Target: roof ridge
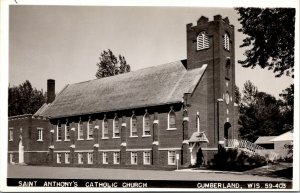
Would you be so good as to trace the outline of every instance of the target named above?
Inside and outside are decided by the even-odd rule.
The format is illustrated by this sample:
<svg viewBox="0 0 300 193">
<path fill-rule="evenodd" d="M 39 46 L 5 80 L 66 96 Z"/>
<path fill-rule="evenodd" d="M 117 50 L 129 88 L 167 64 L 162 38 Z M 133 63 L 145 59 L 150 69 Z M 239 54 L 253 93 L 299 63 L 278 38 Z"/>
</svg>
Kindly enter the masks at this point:
<svg viewBox="0 0 300 193">
<path fill-rule="evenodd" d="M 168 65 L 175 64 L 178 62 L 181 62 L 182 64 L 182 60 L 178 60 L 176 61 L 170 62 L 162 64 L 160 64 L 155 66 L 151 66 L 143 68 L 138 69 L 134 71 L 132 71 L 125 73 L 115 75 L 111 76 L 103 77 L 98 79 L 98 78 L 83 81 L 70 84 L 67 85 L 74 85 L 83 83 L 93 81 L 106 79 L 111 78 L 113 78 L 126 75 L 133 73 L 140 72 L 138 71 L 148 70 L 152 68 L 155 68 L 164 66 Z"/>
</svg>

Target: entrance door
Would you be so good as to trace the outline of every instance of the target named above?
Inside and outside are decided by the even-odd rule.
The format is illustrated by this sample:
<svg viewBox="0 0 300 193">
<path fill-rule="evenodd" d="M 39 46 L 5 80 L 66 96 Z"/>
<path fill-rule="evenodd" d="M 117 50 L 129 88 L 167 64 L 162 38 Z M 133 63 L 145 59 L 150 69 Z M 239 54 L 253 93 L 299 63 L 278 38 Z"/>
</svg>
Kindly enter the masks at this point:
<svg viewBox="0 0 300 193">
<path fill-rule="evenodd" d="M 197 152 L 197 156 L 196 163 L 197 166 L 201 166 L 204 162 L 204 156 L 201 148 L 200 146 Z"/>
<path fill-rule="evenodd" d="M 22 144 L 22 139 L 20 139 L 19 144 L 19 164 L 25 163 L 24 162 L 24 146 Z"/>
</svg>

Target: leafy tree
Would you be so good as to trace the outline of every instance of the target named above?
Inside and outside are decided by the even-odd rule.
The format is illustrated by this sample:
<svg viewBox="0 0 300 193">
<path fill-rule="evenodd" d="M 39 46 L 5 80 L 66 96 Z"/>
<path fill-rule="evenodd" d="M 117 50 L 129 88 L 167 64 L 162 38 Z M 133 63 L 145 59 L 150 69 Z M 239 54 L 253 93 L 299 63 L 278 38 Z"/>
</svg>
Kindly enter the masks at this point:
<svg viewBox="0 0 300 193">
<path fill-rule="evenodd" d="M 289 87 L 282 91 L 282 92 L 279 96 L 283 99 L 281 104 L 281 108 L 285 121 L 284 129 L 286 130 L 290 130 L 293 129 L 294 108 L 294 84 L 291 84 Z"/>
<path fill-rule="evenodd" d="M 46 98 L 42 90 L 37 90 L 36 88 L 32 88 L 32 87 L 31 83 L 27 80 L 26 81 L 18 86 L 9 87 L 9 94 L 8 101 L 9 99 L 8 106 L 8 110 L 9 116 L 12 116 L 26 114 L 33 114 L 45 103 L 46 99 Z"/>
<path fill-rule="evenodd" d="M 124 56 L 119 55 L 118 58 L 116 57 L 110 49 L 109 48 L 106 52 L 105 49 L 100 55 L 99 60 L 100 60 L 97 64 L 98 68 L 96 73 L 96 77 L 99 79 L 105 77 L 113 76 L 119 74 L 130 72 L 130 65 L 128 64 L 127 63 Z"/>
<path fill-rule="evenodd" d="M 241 125 L 240 132 L 241 137 L 250 141 L 253 142 L 260 136 L 267 136 L 278 135 L 283 133 L 284 119 L 283 115 L 280 109 L 281 102 L 274 97 L 264 92 L 259 92 L 253 83 L 248 81 L 244 84 L 243 93 L 244 95 L 242 99 L 242 103 L 240 106 L 240 113 L 239 124 Z"/>
<path fill-rule="evenodd" d="M 239 86 L 238 88 L 235 84 L 235 102 L 236 104 L 240 104 L 241 100 L 241 94 L 239 90 Z"/>
<path fill-rule="evenodd" d="M 239 20 L 243 27 L 237 31 L 242 32 L 247 35 L 240 47 L 246 47 L 250 48 L 244 52 L 246 59 L 237 61 L 244 67 L 249 67 L 253 68 L 258 65 L 262 68 L 266 68 L 274 72 L 276 77 L 280 77 L 284 74 L 294 77 L 294 46 L 295 42 L 294 38 L 295 34 L 295 8 L 235 8 L 240 16 L 238 20 Z"/>
</svg>

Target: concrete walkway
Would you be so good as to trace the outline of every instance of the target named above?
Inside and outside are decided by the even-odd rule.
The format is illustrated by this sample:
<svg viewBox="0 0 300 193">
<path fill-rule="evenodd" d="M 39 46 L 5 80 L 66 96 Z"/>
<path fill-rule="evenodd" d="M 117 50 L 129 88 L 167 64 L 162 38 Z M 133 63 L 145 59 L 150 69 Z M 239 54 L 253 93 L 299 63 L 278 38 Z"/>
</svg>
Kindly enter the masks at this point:
<svg viewBox="0 0 300 193">
<path fill-rule="evenodd" d="M 199 181 L 203 180 L 214 181 L 288 181 L 290 180 L 279 178 L 275 178 L 264 176 L 257 176 L 246 174 L 239 172 L 234 173 L 230 172 L 226 172 L 205 170 L 192 170 L 188 169 L 175 171 L 142 170 L 120 169 L 94 168 L 59 167 L 33 166 L 8 165 L 8 178 L 37 178 L 60 179 L 110 179 L 115 180 L 117 179 L 126 180 L 184 180 Z"/>
</svg>

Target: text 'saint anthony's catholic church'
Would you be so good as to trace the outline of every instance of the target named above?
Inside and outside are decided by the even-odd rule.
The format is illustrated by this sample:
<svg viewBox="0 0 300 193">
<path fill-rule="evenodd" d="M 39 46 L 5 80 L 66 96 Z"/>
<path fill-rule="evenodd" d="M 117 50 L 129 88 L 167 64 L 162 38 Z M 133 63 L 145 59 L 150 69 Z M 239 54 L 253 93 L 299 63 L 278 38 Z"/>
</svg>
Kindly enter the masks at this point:
<svg viewBox="0 0 300 193">
<path fill-rule="evenodd" d="M 9 117 L 9 128 L 8 161 L 14 163 L 59 165 L 64 166 L 125 167 L 149 168 L 154 167 L 176 167 L 177 159 L 180 167 L 186 167 L 210 161 L 218 149 L 218 145 L 226 145 L 226 139 L 236 139 L 238 135 L 238 112 L 234 102 L 235 75 L 234 26 L 230 24 L 228 18 L 223 18 L 217 14 L 211 22 L 203 16 L 197 21 L 197 25 L 187 24 L 186 28 L 187 38 L 187 59 L 131 72 L 115 76 L 68 85 L 55 96 L 55 80 L 48 80 L 47 102 L 33 115 L 24 115 Z"/>
</svg>

